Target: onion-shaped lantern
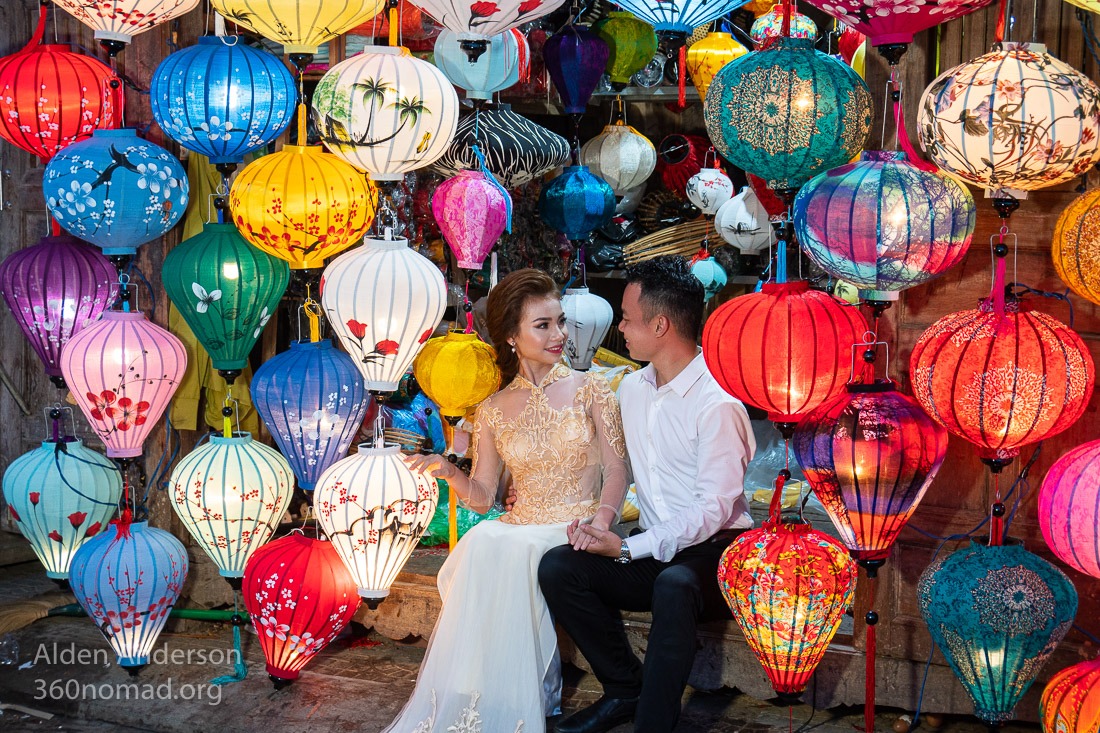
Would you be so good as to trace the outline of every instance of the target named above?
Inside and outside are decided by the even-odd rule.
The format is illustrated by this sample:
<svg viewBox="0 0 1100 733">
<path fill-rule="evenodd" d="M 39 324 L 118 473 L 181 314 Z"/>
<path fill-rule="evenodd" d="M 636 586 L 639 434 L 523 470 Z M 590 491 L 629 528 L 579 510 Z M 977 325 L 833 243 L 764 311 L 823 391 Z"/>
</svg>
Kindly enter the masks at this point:
<svg viewBox="0 0 1100 733">
<path fill-rule="evenodd" d="M 61 370 L 74 399 L 87 419 L 93 431 L 104 443 L 108 457 L 133 458 L 141 455 L 143 443 L 162 415 L 185 373 L 187 358 L 183 343 L 168 331 L 152 323 L 141 312 L 105 311 L 99 320 L 74 335 L 61 350 Z"/>
<path fill-rule="evenodd" d="M 592 29 L 608 46 L 609 55 L 605 69 L 614 89 L 623 90 L 630 82 L 632 75 L 646 67 L 652 60 L 657 51 L 658 41 L 652 25 L 634 16 L 630 12 L 610 11 L 607 16 L 593 24 Z"/>
<path fill-rule="evenodd" d="M 132 41 L 133 37 L 150 29 L 155 26 L 184 15 L 196 7 L 200 0 L 172 0 L 168 3 L 161 0 L 100 0 L 94 3 L 83 0 L 55 0 L 57 5 L 94 31 L 94 37 L 114 56 Z"/>
<path fill-rule="evenodd" d="M 497 391 L 500 386 L 501 377 L 494 348 L 481 340 L 477 333 L 466 333 L 459 331 L 452 331 L 443 336 L 429 339 L 414 362 L 414 372 L 417 382 L 426 394 L 439 408 L 440 415 L 453 424 L 463 417 L 467 412 Z"/>
<path fill-rule="evenodd" d="M 714 223 L 716 230 L 726 242 L 736 247 L 743 253 L 753 253 L 774 244 L 776 240 L 767 211 L 750 186 L 744 186 L 740 191 L 716 211 Z"/>
<path fill-rule="evenodd" d="M 1094 303 L 1100 304 L 1100 189 L 1094 189 L 1083 194 L 1072 202 L 1062 213 L 1055 224 L 1052 253 L 1056 272 L 1061 280 L 1076 294 Z"/>
<path fill-rule="evenodd" d="M 865 82 L 844 62 L 815 50 L 813 40 L 783 37 L 764 50 L 740 57 L 722 68 L 714 78 L 704 103 L 704 118 L 710 139 L 723 156 L 735 165 L 766 180 L 769 186 L 779 190 L 796 189 L 813 176 L 847 162 L 864 147 L 871 126 L 871 98 Z"/>
<path fill-rule="evenodd" d="M 409 248 L 407 240 L 367 238 L 362 246 L 337 258 L 325 269 L 322 281 L 322 305 L 334 331 L 364 377 L 368 391 L 396 391 L 401 379 L 442 318 L 446 303 L 446 287 L 442 274 L 430 260 Z"/>
<path fill-rule="evenodd" d="M 465 90 L 467 99 L 488 100 L 495 93 L 506 89 L 517 83 L 530 69 L 530 51 L 526 39 L 518 29 L 511 29 L 488 39 L 486 50 L 472 63 L 462 46 L 461 36 L 445 28 L 434 41 L 433 61 L 451 83 Z"/>
<path fill-rule="evenodd" d="M 735 39 L 730 33 L 720 32 L 710 32 L 702 39 L 690 45 L 686 53 L 687 72 L 701 99 L 705 98 L 711 82 L 718 71 L 728 63 L 748 53 L 749 49 Z"/>
<path fill-rule="evenodd" d="M 473 61 L 485 50 L 490 37 L 547 15 L 562 5 L 565 0 L 414 0 L 413 4 L 421 8 L 447 29 L 457 33 L 463 41 L 463 48 Z"/>
<path fill-rule="evenodd" d="M 22 331 L 45 367 L 46 373 L 57 386 L 64 385 L 59 361 L 61 349 L 73 335 L 97 319 L 116 300 L 118 293 L 118 278 L 114 267 L 97 249 L 66 235 L 44 237 L 36 245 L 15 251 L 0 264 L 0 293 Z"/>
<path fill-rule="evenodd" d="M 653 26 L 658 36 L 670 49 L 682 47 L 687 38 L 699 27 L 708 25 L 713 21 L 738 9 L 746 4 L 747 0 L 684 0 L 680 2 L 670 3 L 663 0 L 624 0 L 617 5 Z"/>
<path fill-rule="evenodd" d="M 767 12 L 756 18 L 750 28 L 750 38 L 759 47 L 783 35 L 782 31 L 785 13 L 784 5 L 777 3 Z M 789 37 L 812 40 L 816 40 L 818 35 L 817 25 L 807 16 L 793 9 L 793 3 L 790 11 Z"/>
<path fill-rule="evenodd" d="M 125 668 L 140 668 L 148 663 L 150 654 L 184 585 L 189 568 L 186 548 L 170 533 L 142 522 L 118 520 L 81 546 L 73 556 L 69 581 L 74 597 L 117 654 L 119 665 Z"/>
<path fill-rule="evenodd" d="M 350 0 L 334 3 L 311 0 L 285 0 L 275 3 L 265 0 L 210 0 L 213 9 L 238 25 L 248 29 L 269 40 L 282 45 L 284 53 L 294 56 L 315 54 L 320 46 L 377 15 L 385 5 L 384 0 Z"/>
<path fill-rule="evenodd" d="M 248 46 L 240 36 L 205 36 L 199 38 L 197 44 L 168 55 L 154 70 L 150 83 L 150 101 L 153 117 L 166 134 L 185 148 L 206 156 L 215 164 L 234 164 L 242 162 L 245 155 L 266 146 L 281 134 L 290 123 L 298 99 L 294 79 L 280 58 L 269 52 Z"/>
<path fill-rule="evenodd" d="M 561 302 L 568 329 L 568 336 L 565 349 L 573 369 L 586 370 L 590 368 L 596 352 L 609 332 L 613 317 L 613 309 L 608 301 L 592 292 L 587 287 L 567 288 Z"/>
<path fill-rule="evenodd" d="M 597 34 L 585 27 L 569 24 L 548 39 L 543 48 L 545 64 L 567 114 L 577 117 L 585 112 L 587 104 L 602 76 L 610 53 L 608 45 Z"/>
<path fill-rule="evenodd" d="M 1039 715 L 1044 733 L 1090 733 L 1100 728 L 1100 660 L 1093 659 L 1070 666 L 1051 677 L 1042 695 Z"/>
<path fill-rule="evenodd" d="M 936 165 L 979 187 L 996 191 L 1001 189 L 1036 190 L 1068 181 L 1092 168 L 1100 155 L 1100 88 L 1085 75 L 1050 55 L 1042 44 L 1004 42 L 1000 51 L 993 51 L 942 73 L 930 84 L 921 97 L 918 115 L 918 134 L 922 147 Z M 1006 129 L 1017 131 L 1010 135 L 1001 134 Z"/>
<path fill-rule="evenodd" d="M 512 206 L 511 197 L 506 191 L 480 171 L 461 171 L 454 177 L 440 184 L 432 196 L 431 209 L 443 237 L 456 256 L 458 268 L 480 270 L 485 259 L 508 225 Z"/>
<path fill-rule="evenodd" d="M 580 162 L 592 173 L 608 183 L 617 197 L 623 195 L 629 190 L 641 186 L 655 170 L 657 159 L 656 150 L 651 141 L 631 126 L 619 121 L 604 127 L 602 133 L 583 144 L 580 153 Z"/>
<path fill-rule="evenodd" d="M 48 211 L 57 223 L 68 232 L 99 247 L 108 255 L 135 255 L 137 246 L 161 237 L 181 219 L 188 203 L 189 183 L 185 172 L 179 161 L 164 148 L 138 138 L 133 128 L 113 130 L 96 130 L 91 138 L 70 145 L 53 157 L 44 172 L 43 187 Z"/>
<path fill-rule="evenodd" d="M 899 4 L 886 0 L 806 0 L 812 5 L 822 10 L 868 38 L 873 46 L 911 43 L 915 34 L 971 13 L 990 4 L 993 0 L 913 0 L 904 4 Z"/>
<path fill-rule="evenodd" d="M 565 234 L 569 240 L 584 240 L 596 229 L 607 223 L 613 215 L 615 207 L 615 198 L 611 187 L 606 181 L 594 175 L 584 166 L 567 166 L 560 175 L 544 185 L 540 194 L 539 211 L 544 222 L 552 228 Z"/>
<path fill-rule="evenodd" d="M 362 443 L 357 453 L 340 461 L 323 473 L 313 494 L 313 507 L 319 523 L 354 579 L 359 593 L 370 605 L 375 606 L 389 594 L 389 588 L 428 526 L 438 503 L 438 485 L 430 476 L 409 470 L 396 446 L 374 448 Z"/>
<path fill-rule="evenodd" d="M 330 543 L 294 533 L 264 545 L 252 555 L 245 567 L 242 596 L 265 658 L 267 671 L 277 685 L 298 678 L 301 670 L 319 651 L 332 642 L 350 622 L 360 606 L 355 583 Z"/>
<path fill-rule="evenodd" d="M 686 186 L 687 199 L 705 215 L 715 215 L 720 207 L 732 198 L 735 192 L 735 188 L 731 180 L 724 172 L 717 168 L 703 168 L 689 179 Z"/>
<path fill-rule="evenodd" d="M 1072 583 L 1060 570 L 1017 544 L 989 546 L 972 543 L 927 567 L 916 586 L 921 612 L 936 645 L 942 651 L 974 703 L 976 716 L 992 726 L 1011 718 L 1015 703 L 1022 697 L 1071 626 L 1077 609 L 1078 597 Z"/>
<path fill-rule="evenodd" d="M 708 302 L 724 288 L 728 281 L 728 276 L 724 268 L 704 249 L 692 260 L 691 267 L 692 274 L 701 282 L 704 288 L 704 302 Z"/>
<path fill-rule="evenodd" d="M 1100 578 L 1100 531 L 1096 519 L 1096 508 L 1100 502 L 1100 441 L 1092 441 L 1074 448 L 1057 460 L 1050 468 L 1043 482 L 1038 499 L 1038 517 L 1041 530 L 1046 543 L 1058 558 L 1077 570 L 1095 578 Z"/>
<path fill-rule="evenodd" d="M 116 466 L 100 454 L 86 447 L 81 440 L 73 438 L 55 438 L 13 460 L 3 474 L 3 498 L 17 526 L 45 568 L 47 577 L 55 579 L 68 579 L 72 556 L 79 547 L 102 530 L 114 513 L 122 494 L 121 476 Z"/>
</svg>

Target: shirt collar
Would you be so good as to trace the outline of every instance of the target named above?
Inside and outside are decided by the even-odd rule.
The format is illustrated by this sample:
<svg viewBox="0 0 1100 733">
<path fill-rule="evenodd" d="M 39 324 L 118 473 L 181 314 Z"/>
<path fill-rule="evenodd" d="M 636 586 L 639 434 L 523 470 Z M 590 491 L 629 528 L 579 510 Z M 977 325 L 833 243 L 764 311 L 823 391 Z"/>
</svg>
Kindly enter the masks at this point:
<svg viewBox="0 0 1100 733">
<path fill-rule="evenodd" d="M 701 351 L 679 374 L 664 386 L 675 392 L 678 396 L 683 397 L 699 380 L 707 371 L 706 363 Z M 641 379 L 648 383 L 653 389 L 657 389 L 656 384 L 656 373 L 651 363 L 639 372 Z"/>
<path fill-rule="evenodd" d="M 512 389 L 518 389 L 543 390 L 551 384 L 572 374 L 572 369 L 563 362 L 557 362 L 543 378 L 537 387 L 521 373 L 518 373 L 509 386 Z"/>
</svg>

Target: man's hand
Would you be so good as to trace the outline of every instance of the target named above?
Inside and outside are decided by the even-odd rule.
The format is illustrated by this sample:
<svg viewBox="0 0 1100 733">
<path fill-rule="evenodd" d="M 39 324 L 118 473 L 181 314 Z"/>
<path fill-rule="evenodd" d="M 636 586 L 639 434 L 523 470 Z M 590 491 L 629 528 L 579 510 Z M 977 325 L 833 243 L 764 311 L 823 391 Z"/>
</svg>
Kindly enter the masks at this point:
<svg viewBox="0 0 1100 733">
<path fill-rule="evenodd" d="M 503 506 L 506 513 L 512 511 L 517 500 L 517 494 L 513 484 L 509 482 L 503 498 Z"/>
<path fill-rule="evenodd" d="M 583 551 L 616 559 L 620 556 L 622 538 L 614 532 L 574 521 L 567 529 L 567 535 L 570 543 L 575 550 Z"/>
</svg>

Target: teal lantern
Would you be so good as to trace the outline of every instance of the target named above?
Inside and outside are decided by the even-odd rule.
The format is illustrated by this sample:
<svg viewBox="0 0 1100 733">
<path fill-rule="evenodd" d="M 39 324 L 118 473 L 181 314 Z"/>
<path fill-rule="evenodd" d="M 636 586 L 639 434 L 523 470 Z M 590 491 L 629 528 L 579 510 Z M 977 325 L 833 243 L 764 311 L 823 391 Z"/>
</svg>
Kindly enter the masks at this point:
<svg viewBox="0 0 1100 733">
<path fill-rule="evenodd" d="M 974 703 L 976 716 L 991 725 L 1010 719 L 1015 706 L 1072 625 L 1079 599 L 1072 583 L 1060 570 L 1018 544 L 987 546 L 974 542 L 929 566 L 922 575 L 917 587 L 921 612 L 935 643 L 939 646 Z"/>
<path fill-rule="evenodd" d="M 539 202 L 539 211 L 544 222 L 550 227 L 563 233 L 571 240 L 582 240 L 587 238 L 591 232 L 607 223 L 614 214 L 615 200 L 612 188 L 606 181 L 592 174 L 586 166 L 566 166 L 562 174 L 543 186 Z"/>
<path fill-rule="evenodd" d="M 211 357 L 213 365 L 230 384 L 246 366 L 248 356 L 283 295 L 289 280 L 289 267 L 286 261 L 272 257 L 249 244 L 232 224 L 207 223 L 201 233 L 183 242 L 172 250 L 163 261 L 162 278 L 168 296 Z"/>
<path fill-rule="evenodd" d="M 703 284 L 705 301 L 709 301 L 726 286 L 728 278 L 726 270 L 712 257 L 704 250 L 693 259 L 691 265 L 692 274 Z"/>
<path fill-rule="evenodd" d="M 862 150 L 869 135 L 872 118 L 871 96 L 865 82 L 844 62 L 815 50 L 812 39 L 778 38 L 769 48 L 745 55 L 727 64 L 715 75 L 705 98 L 704 119 L 709 137 L 720 153 L 733 164 L 766 180 L 769 187 L 790 197 L 803 183 L 818 174 L 847 162 Z"/>
</svg>

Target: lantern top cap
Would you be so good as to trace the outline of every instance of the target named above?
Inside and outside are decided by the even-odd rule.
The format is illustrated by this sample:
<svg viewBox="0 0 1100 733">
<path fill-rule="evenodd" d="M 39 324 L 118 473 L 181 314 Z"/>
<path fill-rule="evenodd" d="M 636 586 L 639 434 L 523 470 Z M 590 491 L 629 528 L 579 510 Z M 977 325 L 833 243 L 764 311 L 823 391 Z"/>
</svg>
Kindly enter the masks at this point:
<svg viewBox="0 0 1100 733">
<path fill-rule="evenodd" d="M 809 290 L 809 283 L 806 281 L 791 281 L 784 283 L 769 282 L 762 285 L 762 292 L 770 294 L 794 294 L 803 292 Z"/>
<path fill-rule="evenodd" d="M 364 443 L 358 444 L 358 454 L 366 456 L 381 456 L 396 455 L 400 454 L 400 446 L 395 444 L 385 444 L 380 448 L 375 448 L 372 443 Z"/>
<path fill-rule="evenodd" d="M 1048 54 L 1046 44 L 1017 41 L 1005 41 L 1000 43 L 1000 49 L 995 45 L 992 52 L 1002 52 L 1027 51 L 1037 54 Z"/>
<path fill-rule="evenodd" d="M 396 237 L 392 239 L 388 239 L 377 237 L 366 237 L 363 241 L 363 246 L 371 249 L 389 251 L 404 249 L 409 249 L 407 239 L 403 237 Z"/>
<path fill-rule="evenodd" d="M 591 290 L 587 287 L 576 287 L 566 289 L 565 294 L 588 294 Z"/>
<path fill-rule="evenodd" d="M 72 48 L 70 44 L 40 44 L 24 50 L 23 53 L 72 53 Z"/>
<path fill-rule="evenodd" d="M 861 161 L 883 162 L 888 161 L 907 161 L 909 156 L 903 151 L 881 150 L 865 150 L 860 157 Z"/>
<path fill-rule="evenodd" d="M 444 338 L 453 341 L 480 341 L 480 337 L 478 333 L 474 332 L 466 333 L 462 328 L 456 328 L 448 331 Z"/>
<path fill-rule="evenodd" d="M 282 152 L 292 153 L 300 155 L 326 155 L 323 147 L 318 145 L 314 146 L 284 145 L 282 148 Z"/>
<path fill-rule="evenodd" d="M 251 432 L 234 432 L 232 437 L 227 438 L 223 436 L 215 435 L 211 437 L 211 443 L 217 445 L 242 445 L 253 441 Z"/>
<path fill-rule="evenodd" d="M 72 436 L 62 436 L 60 440 L 57 441 L 48 439 L 42 441 L 42 447 L 52 449 L 59 444 L 74 445 L 83 445 L 82 439 Z"/>
<path fill-rule="evenodd" d="M 236 231 L 237 227 L 233 223 L 217 222 L 206 222 L 203 226 L 203 230 L 216 231 Z"/>
<path fill-rule="evenodd" d="M 328 350 L 333 348 L 331 339 L 324 339 L 314 342 L 305 339 L 292 341 L 290 344 L 290 349 L 302 349 L 309 348 L 323 350 Z"/>
<path fill-rule="evenodd" d="M 101 319 L 107 321 L 128 321 L 147 320 L 144 313 L 136 310 L 128 311 L 109 310 L 102 312 Z"/>
<path fill-rule="evenodd" d="M 106 138 L 137 137 L 137 133 L 136 128 L 126 127 L 127 128 L 107 129 L 97 129 L 93 131 L 93 137 L 98 138 Z"/>
</svg>

